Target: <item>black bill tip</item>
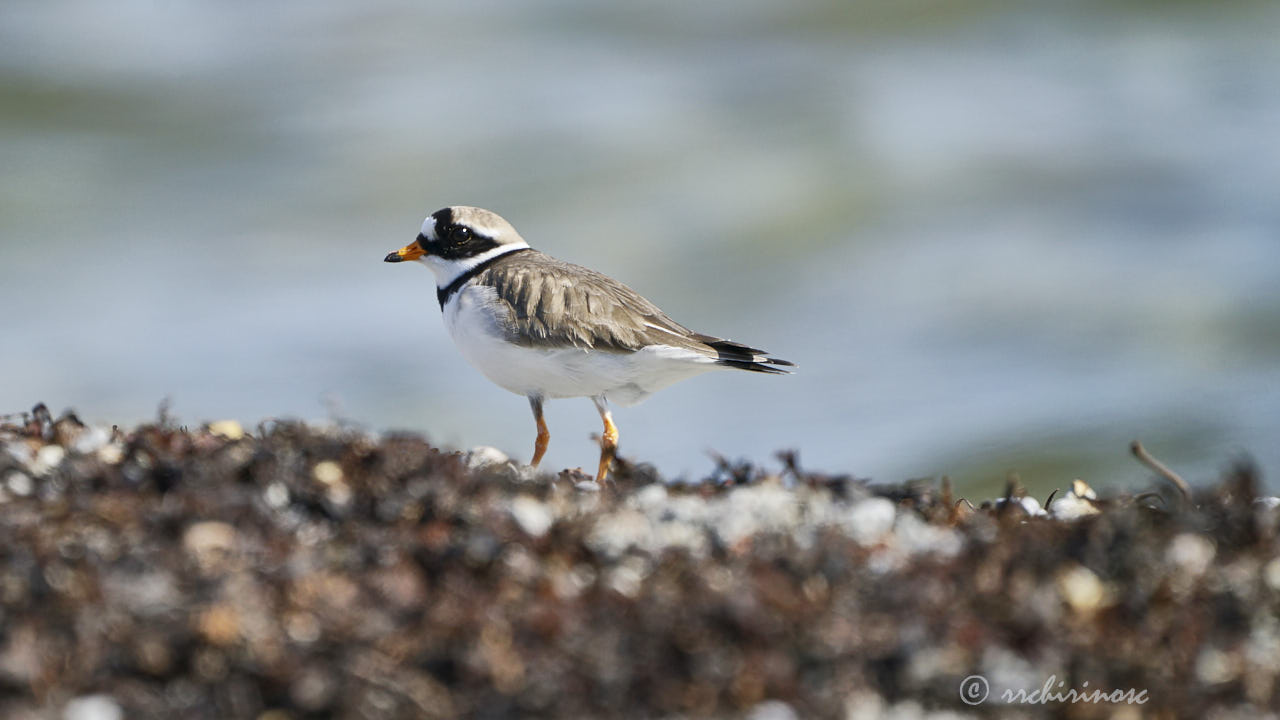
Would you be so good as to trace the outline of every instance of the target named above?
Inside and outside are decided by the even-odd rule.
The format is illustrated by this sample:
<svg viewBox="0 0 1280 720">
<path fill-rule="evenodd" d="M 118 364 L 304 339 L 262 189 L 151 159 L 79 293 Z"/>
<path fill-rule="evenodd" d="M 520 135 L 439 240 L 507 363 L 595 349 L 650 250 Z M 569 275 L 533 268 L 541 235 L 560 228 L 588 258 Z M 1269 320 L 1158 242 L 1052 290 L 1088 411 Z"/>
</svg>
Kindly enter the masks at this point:
<svg viewBox="0 0 1280 720">
<path fill-rule="evenodd" d="M 397 252 L 391 252 L 385 256 L 384 261 L 390 263 L 396 263 L 401 262 L 405 259 Z"/>
</svg>

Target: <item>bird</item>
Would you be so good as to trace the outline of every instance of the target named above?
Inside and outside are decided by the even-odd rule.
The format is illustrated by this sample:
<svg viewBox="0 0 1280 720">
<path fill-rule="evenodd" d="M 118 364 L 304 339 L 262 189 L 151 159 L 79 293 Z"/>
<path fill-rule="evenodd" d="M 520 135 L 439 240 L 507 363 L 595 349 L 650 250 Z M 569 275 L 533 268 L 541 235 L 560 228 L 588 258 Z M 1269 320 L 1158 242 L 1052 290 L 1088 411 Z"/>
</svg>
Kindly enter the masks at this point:
<svg viewBox="0 0 1280 720">
<path fill-rule="evenodd" d="M 602 273 L 552 257 L 532 248 L 508 221 L 492 211 L 470 206 L 449 206 L 426 216 L 416 240 L 383 258 L 388 263 L 416 261 L 430 268 L 436 282 L 436 297 L 446 327 L 462 356 L 495 384 L 528 399 L 537 428 L 531 467 L 537 469 L 551 437 L 543 416 L 543 402 L 558 398 L 591 397 L 604 424 L 596 482 L 603 486 L 617 451 L 619 435 L 609 405 L 629 406 L 674 383 L 710 370 L 733 369 L 768 374 L 789 374 L 795 364 L 744 344 L 690 330 L 626 285 Z"/>
</svg>

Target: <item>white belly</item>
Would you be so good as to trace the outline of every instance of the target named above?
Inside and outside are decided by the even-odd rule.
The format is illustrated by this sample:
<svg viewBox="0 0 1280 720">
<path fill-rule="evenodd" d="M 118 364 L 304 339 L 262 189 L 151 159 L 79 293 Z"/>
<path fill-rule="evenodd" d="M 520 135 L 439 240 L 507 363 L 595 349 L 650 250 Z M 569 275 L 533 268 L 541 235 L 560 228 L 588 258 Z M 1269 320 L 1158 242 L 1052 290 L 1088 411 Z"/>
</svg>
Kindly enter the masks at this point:
<svg viewBox="0 0 1280 720">
<path fill-rule="evenodd" d="M 718 367 L 711 359 L 689 351 L 663 345 L 652 345 L 630 354 L 575 348 L 541 349 L 514 345 L 505 341 L 498 318 L 495 292 L 490 288 L 469 284 L 456 294 L 444 308 L 445 325 L 464 358 L 494 383 L 516 394 L 556 398 L 605 395 L 612 402 L 625 406 L 639 402 L 650 394 L 675 382 Z"/>
</svg>

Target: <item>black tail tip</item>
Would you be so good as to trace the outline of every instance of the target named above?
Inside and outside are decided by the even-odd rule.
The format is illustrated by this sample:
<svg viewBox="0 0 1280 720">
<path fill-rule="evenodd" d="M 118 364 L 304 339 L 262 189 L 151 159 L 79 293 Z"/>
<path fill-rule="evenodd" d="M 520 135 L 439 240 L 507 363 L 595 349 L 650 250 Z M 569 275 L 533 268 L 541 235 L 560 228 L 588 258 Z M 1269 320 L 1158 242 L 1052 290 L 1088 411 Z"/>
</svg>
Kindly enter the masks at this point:
<svg viewBox="0 0 1280 720">
<path fill-rule="evenodd" d="M 754 372 L 770 374 L 792 374 L 793 371 L 774 366 L 779 364 L 791 367 L 795 367 L 794 363 L 783 361 L 779 363 L 775 360 L 771 358 L 763 362 L 759 362 L 746 360 L 722 359 L 715 361 L 719 365 Z"/>
</svg>

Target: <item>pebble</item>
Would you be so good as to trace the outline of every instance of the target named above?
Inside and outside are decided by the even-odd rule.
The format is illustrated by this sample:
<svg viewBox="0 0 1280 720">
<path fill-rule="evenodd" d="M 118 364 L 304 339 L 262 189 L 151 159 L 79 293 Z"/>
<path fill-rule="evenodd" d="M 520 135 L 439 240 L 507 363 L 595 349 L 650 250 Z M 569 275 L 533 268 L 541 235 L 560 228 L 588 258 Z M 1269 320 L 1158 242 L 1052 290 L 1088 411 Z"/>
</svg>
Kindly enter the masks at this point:
<svg viewBox="0 0 1280 720">
<path fill-rule="evenodd" d="M 287 616 L 284 623 L 285 630 L 289 637 L 296 642 L 306 644 L 315 643 L 322 635 L 322 627 L 314 615 L 304 612 L 297 612 Z"/>
<path fill-rule="evenodd" d="M 1202 575 L 1213 561 L 1216 551 L 1214 545 L 1207 539 L 1200 535 L 1192 533 L 1181 533 L 1173 539 L 1166 554 L 1167 559 L 1188 575 L 1195 577 Z"/>
<path fill-rule="evenodd" d="M 1271 590 L 1280 593 L 1280 558 L 1276 558 L 1269 561 L 1262 571 L 1264 581 Z"/>
<path fill-rule="evenodd" d="M 1216 685 L 1231 682 L 1238 677 L 1240 668 L 1230 655 L 1218 649 L 1210 647 L 1201 651 L 1197 657 L 1195 665 L 1195 672 L 1200 681 L 1208 685 Z"/>
<path fill-rule="evenodd" d="M 1048 514 L 1034 497 L 1024 496 L 1019 501 L 1023 508 L 1030 516 L 1035 517 L 1044 516 Z"/>
<path fill-rule="evenodd" d="M 1079 478 L 1072 480 L 1071 493 L 1075 496 L 1083 499 L 1092 500 L 1097 500 L 1097 495 L 1093 488 Z"/>
<path fill-rule="evenodd" d="M 35 457 L 29 466 L 30 471 L 37 476 L 44 476 L 48 474 L 62 462 L 66 454 L 65 449 L 58 445 L 44 445 L 36 452 Z"/>
<path fill-rule="evenodd" d="M 798 720 L 798 716 L 795 710 L 788 704 L 780 701 L 770 700 L 755 705 L 746 715 L 746 720 Z"/>
<path fill-rule="evenodd" d="M 1067 604 L 1076 612 L 1080 614 L 1090 614 L 1097 610 L 1103 603 L 1107 594 L 1105 586 L 1097 576 L 1087 568 L 1078 565 L 1061 573 L 1057 582 L 1060 595 Z"/>
<path fill-rule="evenodd" d="M 963 539 L 953 528 L 931 524 L 910 513 L 903 513 L 895 524 L 894 533 L 896 541 L 908 555 L 935 555 L 943 557 L 952 557 L 959 553 L 963 546 Z"/>
<path fill-rule="evenodd" d="M 622 510 L 599 517 L 586 539 L 587 545 L 595 552 L 610 558 L 617 558 L 633 547 L 645 548 L 656 551 L 649 543 L 652 533 L 652 526 L 647 516 L 642 512 L 635 510 Z"/>
<path fill-rule="evenodd" d="M 312 468 L 312 476 L 315 481 L 326 487 L 325 496 L 333 505 L 341 507 L 349 504 L 352 499 L 352 491 L 349 485 L 345 482 L 343 468 L 335 461 L 321 461 Z"/>
<path fill-rule="evenodd" d="M 23 465 L 29 464 L 34 459 L 34 451 L 28 443 L 19 441 L 5 443 L 4 448 L 6 454 L 19 463 Z"/>
<path fill-rule="evenodd" d="M 554 516 L 547 505 L 528 495 L 522 494 L 512 499 L 510 510 L 512 516 L 523 531 L 527 534 L 534 537 L 541 537 L 547 533 L 554 523 Z"/>
<path fill-rule="evenodd" d="M 23 497 L 30 495 L 34 488 L 33 482 L 30 477 L 18 470 L 13 470 L 8 473 L 5 479 L 5 486 L 9 492 L 16 496 Z"/>
<path fill-rule="evenodd" d="M 1049 508 L 1050 515 L 1056 519 L 1063 520 L 1075 520 L 1097 514 L 1101 511 L 1092 503 L 1087 500 L 1068 495 L 1064 497 L 1054 499 Z"/>
<path fill-rule="evenodd" d="M 211 434 L 233 441 L 241 439 L 246 435 L 240 423 L 234 420 L 222 420 L 209 423 L 208 430 Z"/>
<path fill-rule="evenodd" d="M 197 628 L 202 637 L 208 642 L 220 646 L 229 646 L 235 643 L 241 636 L 241 620 L 240 615 L 233 607 L 223 604 L 208 608 L 198 616 Z"/>
<path fill-rule="evenodd" d="M 608 573 L 606 582 L 609 588 L 626 597 L 633 598 L 639 594 L 642 587 L 646 572 L 645 561 L 637 557 L 628 557 Z"/>
<path fill-rule="evenodd" d="M 303 710 L 314 713 L 329 708 L 338 692 L 338 688 L 334 678 L 326 671 L 313 668 L 308 668 L 303 670 L 291 684 L 289 690 L 290 698 Z"/>
<path fill-rule="evenodd" d="M 323 485 L 330 486 L 336 485 L 342 483 L 344 479 L 344 473 L 340 465 L 333 461 L 321 461 L 314 466 L 312 470 L 312 476 L 314 480 Z"/>
<path fill-rule="evenodd" d="M 878 497 L 862 500 L 848 509 L 847 528 L 853 538 L 859 545 L 868 546 L 875 543 L 892 530 L 896 515 L 895 503 L 887 499 Z"/>
<path fill-rule="evenodd" d="M 1049 506 L 1049 514 L 1056 519 L 1063 520 L 1074 520 L 1098 514 L 1100 510 L 1095 502 L 1097 498 L 1095 491 L 1080 479 L 1073 480 L 1072 486 L 1064 496 L 1054 499 Z"/>
<path fill-rule="evenodd" d="M 647 510 L 660 507 L 668 501 L 669 495 L 665 486 L 659 483 L 655 483 L 646 486 L 638 490 L 633 497 L 633 503 L 637 506 Z"/>
<path fill-rule="evenodd" d="M 185 549 L 203 569 L 209 570 L 218 567 L 234 549 L 237 535 L 236 530 L 230 524 L 214 521 L 202 521 L 190 525 L 183 536 L 183 544 Z"/>
<path fill-rule="evenodd" d="M 1027 496 L 1020 497 L 1009 500 L 1005 498 L 1000 498 L 995 501 L 995 507 L 1000 508 L 1004 506 L 1007 502 L 1011 502 L 1018 506 L 1031 517 L 1043 516 L 1047 514 L 1040 504 L 1034 497 Z"/>
<path fill-rule="evenodd" d="M 63 720 L 122 720 L 124 716 L 122 708 L 110 695 L 90 695 L 76 698 L 68 702 L 63 711 L 62 716 Z"/>
<path fill-rule="evenodd" d="M 122 445 L 118 443 L 110 443 L 99 448 L 96 454 L 99 461 L 107 465 L 115 465 L 120 463 L 124 458 L 124 449 Z"/>
<path fill-rule="evenodd" d="M 71 447 L 72 452 L 83 455 L 95 453 L 110 443 L 112 434 L 109 429 L 99 426 L 91 426 L 84 429 L 74 440 Z"/>
<path fill-rule="evenodd" d="M 510 461 L 509 456 L 496 448 L 489 446 L 477 446 L 467 452 L 464 461 L 465 466 L 470 470 L 475 470 L 481 468 L 498 465 L 504 465 Z"/>
<path fill-rule="evenodd" d="M 278 482 L 271 482 L 263 492 L 263 499 L 269 507 L 276 509 L 284 508 L 288 504 L 290 496 L 288 488 L 284 483 Z"/>
<path fill-rule="evenodd" d="M 712 528 L 726 545 L 735 545 L 750 535 L 760 532 L 785 532 L 795 527 L 800 521 L 800 507 L 795 493 L 777 484 L 763 483 L 735 488 L 727 494 L 708 501 Z"/>
</svg>

